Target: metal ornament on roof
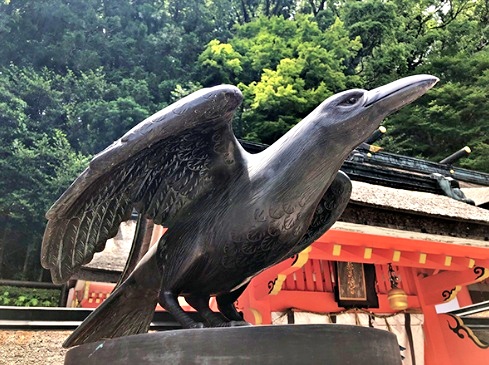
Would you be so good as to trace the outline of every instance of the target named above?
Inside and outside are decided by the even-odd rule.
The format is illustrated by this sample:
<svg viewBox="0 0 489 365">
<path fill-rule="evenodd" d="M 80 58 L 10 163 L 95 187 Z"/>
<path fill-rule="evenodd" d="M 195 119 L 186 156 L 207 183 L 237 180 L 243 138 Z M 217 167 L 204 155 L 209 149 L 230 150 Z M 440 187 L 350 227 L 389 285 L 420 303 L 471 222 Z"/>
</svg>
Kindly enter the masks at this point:
<svg viewBox="0 0 489 365">
<path fill-rule="evenodd" d="M 64 343 L 67 347 L 97 340 L 147 332 L 157 301 L 185 328 L 200 328 L 204 324 L 195 321 L 182 310 L 176 297 L 183 295 L 205 320 L 207 326 L 222 327 L 246 324 L 233 305 L 253 277 L 265 269 L 302 251 L 333 225 L 342 213 L 350 198 L 351 186 L 349 178 L 339 169 L 347 156 L 378 127 L 383 118 L 421 96 L 437 82 L 437 78 L 426 74 L 402 79 L 370 91 L 356 89 L 343 92 L 328 98 L 304 119 L 265 151 L 252 155 L 244 151 L 232 132 L 231 121 L 242 100 L 241 92 L 233 86 L 224 85 L 198 91 L 148 118 L 92 159 L 89 166 L 74 182 L 47 213 L 48 222 L 43 241 L 41 261 L 44 267 L 50 269 L 54 283 L 63 283 L 104 248 L 105 242 L 116 234 L 120 223 L 130 217 L 134 208 L 142 217 L 168 227 L 168 232 L 148 251 L 128 277 L 80 326 Z M 209 296 L 215 296 L 220 314 L 213 313 L 209 307 Z"/>
</svg>

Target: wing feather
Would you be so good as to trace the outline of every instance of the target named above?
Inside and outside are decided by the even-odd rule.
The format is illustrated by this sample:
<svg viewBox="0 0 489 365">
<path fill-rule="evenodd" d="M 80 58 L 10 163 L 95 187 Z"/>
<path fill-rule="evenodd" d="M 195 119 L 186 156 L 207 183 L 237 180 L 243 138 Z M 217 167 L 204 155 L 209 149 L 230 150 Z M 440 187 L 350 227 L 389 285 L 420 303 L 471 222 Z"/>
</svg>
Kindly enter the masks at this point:
<svg viewBox="0 0 489 365">
<path fill-rule="evenodd" d="M 63 242 L 63 245 L 60 244 L 57 251 L 58 263 L 57 267 L 55 271 L 57 277 L 62 277 L 62 273 L 71 266 L 71 262 L 75 249 L 77 230 L 80 218 L 76 217 L 65 221 L 64 229 L 64 233 L 61 238 L 61 242 Z"/>
<path fill-rule="evenodd" d="M 80 242 L 81 246 L 80 248 L 74 251 L 72 259 L 72 265 L 76 265 L 76 262 L 82 262 L 85 255 L 85 247 L 87 243 L 90 231 L 91 224 L 92 219 L 93 221 L 93 216 L 91 211 L 83 212 L 81 218 L 78 229 L 76 240 L 78 242 Z"/>
<path fill-rule="evenodd" d="M 230 86 L 222 86 L 202 90 L 161 111 L 138 125 L 102 152 L 94 157 L 89 166 L 74 182 L 46 214 L 49 221 L 43 238 L 42 265 L 51 270 L 53 281 L 60 283 L 65 282 L 80 266 L 89 262 L 95 253 L 104 249 L 106 241 L 116 235 L 120 223 L 128 217 L 134 208 L 160 224 L 172 217 L 199 195 L 205 194 L 214 179 L 213 167 L 217 165 L 221 174 L 224 165 L 230 175 L 243 167 L 243 153 L 232 133 L 231 122 L 234 112 L 242 98 L 238 89 Z"/>
<path fill-rule="evenodd" d="M 291 251 L 289 257 L 297 254 L 310 245 L 326 232 L 338 220 L 345 209 L 350 199 L 352 188 L 351 181 L 347 175 L 340 170 L 337 175 L 325 193 L 318 205 L 308 230 L 296 247 Z"/>
<path fill-rule="evenodd" d="M 96 242 L 95 234 L 95 230 L 93 229 L 94 225 L 98 218 L 96 210 L 91 210 L 86 213 L 86 218 L 84 222 L 86 231 L 85 239 L 81 241 L 82 248 L 81 253 L 82 251 L 83 258 L 82 262 L 85 263 L 84 261 L 87 256 L 87 252 L 92 248 L 95 247 Z"/>
<path fill-rule="evenodd" d="M 43 267 L 53 267 L 56 265 L 58 248 L 56 242 L 62 241 L 62 236 L 64 233 L 64 225 L 66 224 L 64 219 L 53 221 L 48 221 L 47 226 L 45 230 L 43 238 L 43 242 L 51 242 L 54 244 L 46 245 L 43 244 L 41 252 L 41 263 Z"/>
</svg>

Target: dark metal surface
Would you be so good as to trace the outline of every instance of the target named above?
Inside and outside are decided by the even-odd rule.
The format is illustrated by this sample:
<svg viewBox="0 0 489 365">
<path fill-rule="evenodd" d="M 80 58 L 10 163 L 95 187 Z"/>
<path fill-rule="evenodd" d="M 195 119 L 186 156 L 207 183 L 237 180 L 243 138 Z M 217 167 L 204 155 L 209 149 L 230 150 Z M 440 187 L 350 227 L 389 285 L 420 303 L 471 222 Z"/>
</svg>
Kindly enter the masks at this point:
<svg viewBox="0 0 489 365">
<path fill-rule="evenodd" d="M 158 224 L 163 224 L 170 229 L 148 252 L 128 278 L 73 334 L 64 345 L 70 346 L 103 338 L 146 332 L 157 300 L 186 328 L 198 328 L 203 326 L 184 313 L 177 300 L 177 295 L 183 295 L 211 327 L 228 326 L 243 323 L 233 304 L 255 274 L 303 250 L 333 225 L 347 205 L 351 191 L 350 179 L 343 173 L 338 171 L 346 157 L 377 128 L 383 118 L 419 97 L 436 83 L 436 77 L 421 75 L 402 79 L 371 91 L 355 89 L 332 96 L 270 147 L 260 153 L 252 155 L 244 151 L 232 133 L 231 122 L 242 97 L 238 89 L 231 86 L 222 86 L 202 90 L 187 97 L 142 122 L 92 160 L 89 166 L 51 208 L 46 215 L 49 220 L 43 240 L 42 264 L 50 269 L 54 282 L 64 282 L 98 251 L 102 250 L 107 239 L 114 236 L 121 221 L 129 218 L 133 209 Z M 222 316 L 211 312 L 208 306 L 209 296 L 215 296 Z"/>
<path fill-rule="evenodd" d="M 479 317 L 462 317 L 464 324 L 468 327 L 472 329 L 484 330 L 489 331 L 489 318 Z"/>
<path fill-rule="evenodd" d="M 374 165 L 367 162 L 362 162 L 358 161 L 345 161 L 341 168 L 352 180 L 365 182 L 367 183 L 395 188 L 408 190 L 429 192 L 435 194 L 443 194 L 443 192 L 440 188 L 435 180 L 426 175 L 416 175 L 412 173 Z"/>
<path fill-rule="evenodd" d="M 138 364 L 142 365 L 181 364 L 210 364 L 217 365 L 256 364 L 283 365 L 324 364 L 331 365 L 362 364 L 401 365 L 401 355 L 395 335 L 389 332 L 370 328 L 334 324 L 336 325 L 292 325 L 245 327 L 236 328 L 171 331 L 133 336 L 93 343 L 76 347 L 67 352 L 65 365 L 101 365 L 111 364 L 115 365 Z"/>
<path fill-rule="evenodd" d="M 386 152 L 379 152 L 370 156 L 369 163 L 373 165 L 379 165 L 387 167 L 391 167 L 409 171 L 427 174 L 435 173 L 439 173 L 445 176 L 450 176 L 457 180 L 487 186 L 489 186 L 489 174 L 477 171 L 469 170 L 449 165 L 443 165 L 439 163 L 406 156 L 398 155 Z"/>
<path fill-rule="evenodd" d="M 450 165 L 454 163 L 460 159 L 466 157 L 471 153 L 471 150 L 467 145 L 456 152 L 441 160 L 439 164 L 446 164 Z"/>
<path fill-rule="evenodd" d="M 75 280 L 96 281 L 100 282 L 104 282 L 117 283 L 120 277 L 121 273 L 113 270 L 104 269 L 87 267 L 85 266 L 73 274 L 71 278 Z"/>
<path fill-rule="evenodd" d="M 475 205 L 474 201 L 466 197 L 464 193 L 460 188 L 459 182 L 451 177 L 446 177 L 438 173 L 434 173 L 429 176 L 436 181 L 438 185 L 445 195 L 455 200 L 461 201 L 471 205 Z"/>
<path fill-rule="evenodd" d="M 457 309 L 449 312 L 451 314 L 456 315 L 462 317 L 483 312 L 489 312 L 489 301 L 485 301 L 483 302 L 477 303 L 472 305 Z"/>
</svg>

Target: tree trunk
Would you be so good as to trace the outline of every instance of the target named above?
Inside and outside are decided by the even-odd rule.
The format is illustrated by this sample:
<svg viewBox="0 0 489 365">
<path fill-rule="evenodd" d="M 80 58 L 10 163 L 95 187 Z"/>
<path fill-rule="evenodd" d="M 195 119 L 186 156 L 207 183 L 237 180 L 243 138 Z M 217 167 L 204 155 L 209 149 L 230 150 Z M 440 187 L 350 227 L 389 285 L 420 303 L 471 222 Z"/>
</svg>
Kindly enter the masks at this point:
<svg viewBox="0 0 489 365">
<path fill-rule="evenodd" d="M 3 278 L 3 268 L 4 264 L 3 264 L 5 248 L 6 244 L 7 244 L 6 239 L 7 238 L 9 229 L 7 224 L 5 224 L 3 229 L 3 233 L 0 239 L 0 278 Z"/>
<path fill-rule="evenodd" d="M 27 248 L 24 263 L 22 273 L 22 280 L 29 280 L 30 276 L 29 275 L 29 271 L 30 267 L 29 262 L 31 261 L 32 253 L 36 250 L 33 250 L 30 244 L 29 244 Z"/>
<path fill-rule="evenodd" d="M 250 22 L 250 18 L 248 12 L 246 8 L 246 5 L 244 0 L 241 0 L 241 3 L 243 14 L 244 23 L 246 23 Z"/>
</svg>

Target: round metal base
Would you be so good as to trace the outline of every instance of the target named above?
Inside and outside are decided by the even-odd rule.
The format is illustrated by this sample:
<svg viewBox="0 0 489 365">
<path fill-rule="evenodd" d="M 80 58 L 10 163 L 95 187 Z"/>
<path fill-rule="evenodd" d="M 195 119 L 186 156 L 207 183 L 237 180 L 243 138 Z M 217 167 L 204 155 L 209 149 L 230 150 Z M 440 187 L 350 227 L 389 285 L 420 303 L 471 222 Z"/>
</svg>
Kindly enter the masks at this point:
<svg viewBox="0 0 489 365">
<path fill-rule="evenodd" d="M 183 364 L 280 364 L 316 364 L 339 365 L 358 364 L 401 365 L 400 351 L 395 335 L 385 331 L 357 326 L 331 325 L 292 325 L 258 326 L 226 328 L 210 328 L 186 330 L 176 330 L 130 336 L 83 345 L 70 349 L 65 357 L 65 365 L 117 365 L 136 364 L 140 365 Z"/>
</svg>

